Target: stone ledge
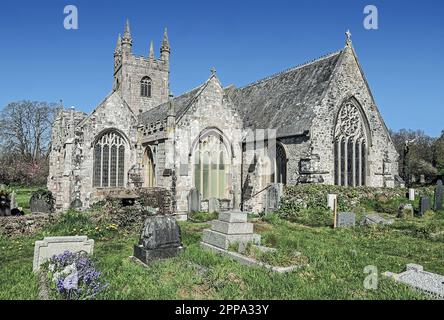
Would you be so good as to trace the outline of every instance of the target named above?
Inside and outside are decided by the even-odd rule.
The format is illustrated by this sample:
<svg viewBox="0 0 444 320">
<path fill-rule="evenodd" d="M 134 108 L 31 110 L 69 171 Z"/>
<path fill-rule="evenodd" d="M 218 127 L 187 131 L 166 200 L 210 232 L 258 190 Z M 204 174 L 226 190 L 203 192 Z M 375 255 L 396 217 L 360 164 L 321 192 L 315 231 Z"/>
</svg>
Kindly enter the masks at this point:
<svg viewBox="0 0 444 320">
<path fill-rule="evenodd" d="M 232 235 L 225 234 L 212 230 L 207 229 L 203 231 L 203 239 L 202 237 L 203 242 L 207 243 L 220 248 L 224 249 L 228 249 L 230 244 L 237 242 L 242 242 L 247 243 L 253 241 L 253 234 L 230 234 Z"/>
<path fill-rule="evenodd" d="M 234 234 L 252 234 L 253 232 L 253 224 L 251 223 L 243 222 L 239 222 L 231 223 L 223 221 L 218 220 L 214 220 L 213 222 L 212 220 L 212 230 L 215 231 L 225 234 L 231 235 Z"/>
<path fill-rule="evenodd" d="M 233 259 L 240 263 L 245 265 L 264 268 L 269 271 L 279 273 L 288 273 L 300 268 L 304 266 L 300 265 L 295 265 L 287 267 L 282 267 L 272 266 L 256 260 L 240 254 L 235 252 L 230 251 L 213 246 L 207 243 L 201 242 L 201 246 L 203 249 L 211 251 L 215 253 L 228 256 Z"/>
<path fill-rule="evenodd" d="M 224 222 L 233 223 L 238 223 L 247 222 L 247 214 L 240 211 L 238 212 L 221 212 L 219 215 L 219 220 Z"/>
</svg>

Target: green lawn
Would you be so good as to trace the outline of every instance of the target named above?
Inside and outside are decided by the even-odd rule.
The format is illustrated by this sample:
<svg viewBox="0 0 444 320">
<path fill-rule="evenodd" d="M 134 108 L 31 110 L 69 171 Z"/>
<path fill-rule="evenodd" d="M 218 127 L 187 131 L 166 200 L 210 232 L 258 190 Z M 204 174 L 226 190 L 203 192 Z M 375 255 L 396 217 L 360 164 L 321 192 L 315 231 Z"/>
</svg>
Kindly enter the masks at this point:
<svg viewBox="0 0 444 320">
<path fill-rule="evenodd" d="M 444 214 L 438 214 L 426 218 L 397 221 L 394 226 L 383 228 L 362 228 L 333 230 L 327 227 L 310 227 L 281 220 L 275 216 L 255 222 L 256 232 L 260 233 L 265 245 L 288 250 L 298 250 L 309 259 L 309 266 L 288 274 L 274 274 L 259 268 L 245 266 L 226 258 L 202 250 L 199 245 L 203 229 L 209 225 L 189 222 L 181 223 L 183 241 L 187 249 L 181 256 L 165 261 L 157 262 L 146 269 L 128 258 L 133 252 L 133 246 L 138 240 L 138 230 L 116 230 L 92 225 L 88 218 L 78 214 L 32 237 L 22 237 L 11 239 L 0 236 L 0 299 L 36 299 L 38 294 L 36 277 L 32 273 L 33 241 L 49 235 L 87 234 L 96 241 L 94 259 L 110 287 L 98 297 L 102 299 L 422 299 L 427 297 L 412 292 L 409 288 L 380 277 L 378 289 L 373 291 L 364 289 L 363 282 L 367 275 L 363 270 L 368 265 L 375 265 L 380 273 L 387 271 L 401 272 L 407 263 L 421 264 L 428 271 L 444 274 L 444 244 L 442 239 L 430 240 L 425 233 L 414 232 L 431 223 L 443 228 Z"/>
</svg>

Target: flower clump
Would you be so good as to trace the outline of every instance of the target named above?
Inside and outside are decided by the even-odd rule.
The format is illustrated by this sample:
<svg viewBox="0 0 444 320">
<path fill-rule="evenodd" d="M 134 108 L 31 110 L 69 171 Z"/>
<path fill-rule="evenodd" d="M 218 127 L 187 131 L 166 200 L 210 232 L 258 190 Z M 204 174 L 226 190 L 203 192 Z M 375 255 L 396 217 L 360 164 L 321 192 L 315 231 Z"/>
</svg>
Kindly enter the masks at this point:
<svg viewBox="0 0 444 320">
<path fill-rule="evenodd" d="M 100 280 L 100 272 L 96 270 L 95 266 L 88 256 L 86 252 L 73 253 L 66 250 L 63 254 L 55 255 L 49 260 L 48 269 L 48 276 L 51 282 L 51 288 L 61 295 L 64 299 L 71 300 L 80 300 L 93 299 L 96 295 L 107 287 L 107 284 L 103 284 Z"/>
</svg>

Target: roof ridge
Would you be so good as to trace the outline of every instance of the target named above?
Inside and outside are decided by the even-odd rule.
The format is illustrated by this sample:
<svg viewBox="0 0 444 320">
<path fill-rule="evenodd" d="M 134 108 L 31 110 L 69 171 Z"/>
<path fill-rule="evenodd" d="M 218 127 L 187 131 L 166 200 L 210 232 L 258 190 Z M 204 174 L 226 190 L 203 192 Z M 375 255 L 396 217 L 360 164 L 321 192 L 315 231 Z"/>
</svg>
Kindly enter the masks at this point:
<svg viewBox="0 0 444 320">
<path fill-rule="evenodd" d="M 261 79 L 241 87 L 237 88 L 237 90 L 245 89 L 246 88 L 259 84 L 263 82 L 279 76 L 280 75 L 293 71 L 294 71 L 312 64 L 326 59 L 334 56 L 341 53 L 343 49 L 337 51 L 326 54 L 320 57 L 292 67 L 288 68 Z"/>
</svg>

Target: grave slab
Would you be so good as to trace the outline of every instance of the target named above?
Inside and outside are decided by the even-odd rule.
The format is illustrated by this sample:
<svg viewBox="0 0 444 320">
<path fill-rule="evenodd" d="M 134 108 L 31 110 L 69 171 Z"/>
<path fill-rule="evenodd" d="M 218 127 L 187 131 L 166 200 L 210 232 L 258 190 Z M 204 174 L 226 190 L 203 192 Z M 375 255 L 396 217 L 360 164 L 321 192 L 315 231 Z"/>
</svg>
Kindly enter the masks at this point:
<svg viewBox="0 0 444 320">
<path fill-rule="evenodd" d="M 84 251 L 89 254 L 93 254 L 94 240 L 90 239 L 86 236 L 68 236 L 66 237 L 46 237 L 41 241 L 36 241 L 34 250 L 33 271 L 36 272 L 39 270 L 41 265 L 53 256 L 68 251 L 75 253 L 76 252 Z"/>
</svg>

